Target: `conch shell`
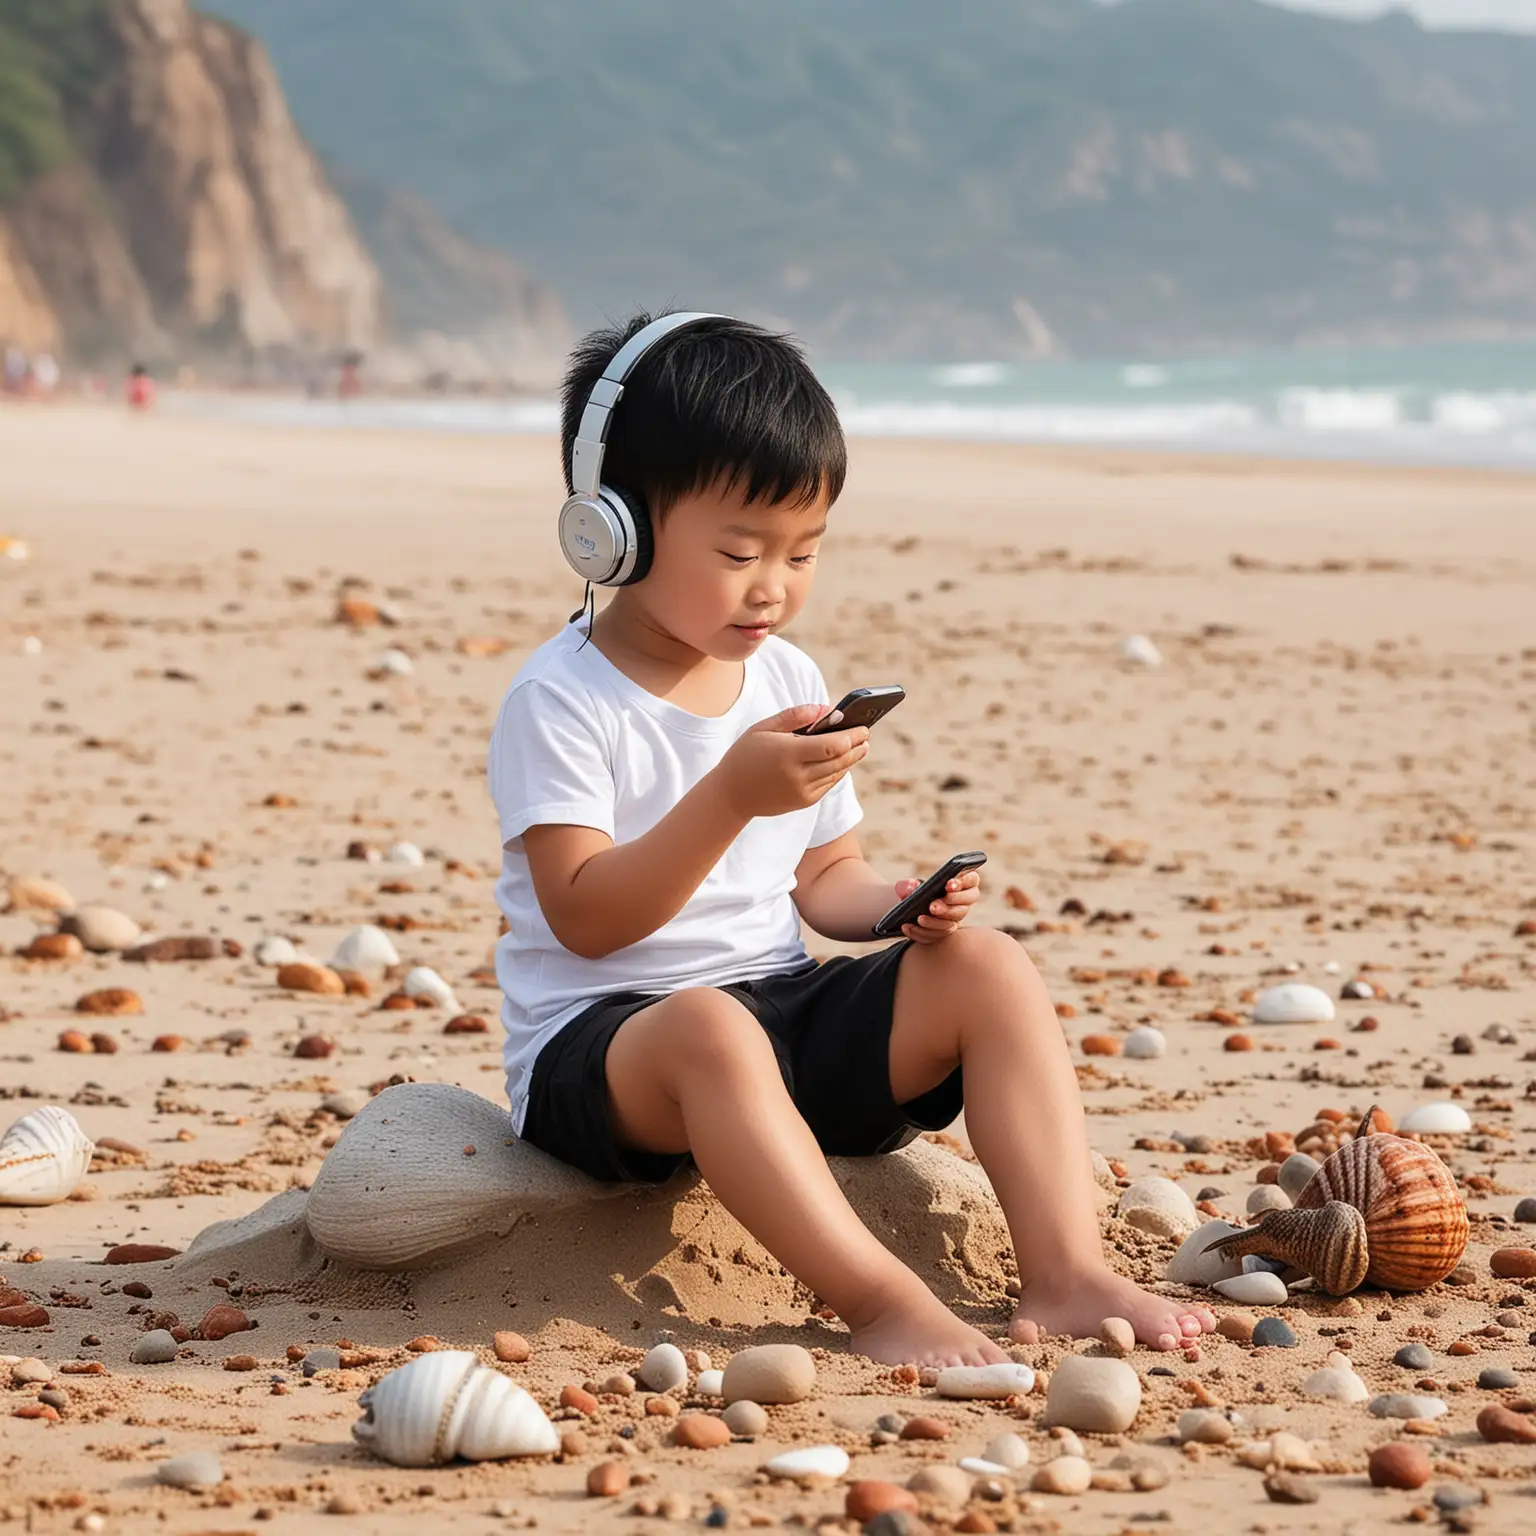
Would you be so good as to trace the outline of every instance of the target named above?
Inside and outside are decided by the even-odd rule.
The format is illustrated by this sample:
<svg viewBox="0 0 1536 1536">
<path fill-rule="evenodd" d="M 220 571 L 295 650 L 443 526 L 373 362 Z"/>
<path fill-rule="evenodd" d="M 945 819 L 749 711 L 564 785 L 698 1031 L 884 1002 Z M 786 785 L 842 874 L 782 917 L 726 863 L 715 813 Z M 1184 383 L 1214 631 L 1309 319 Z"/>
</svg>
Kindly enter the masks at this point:
<svg viewBox="0 0 1536 1536">
<path fill-rule="evenodd" d="M 1255 1228 L 1217 1240 L 1206 1249 L 1233 1257 L 1255 1254 L 1285 1262 L 1311 1275 L 1324 1291 L 1343 1296 L 1366 1282 L 1397 1291 L 1421 1291 L 1443 1279 L 1459 1263 L 1469 1240 L 1469 1226 L 1464 1199 L 1443 1162 L 1432 1149 L 1401 1136 L 1371 1130 L 1374 1106 L 1362 1121 L 1355 1138 L 1326 1159 L 1298 1197 L 1294 1209 L 1268 1212 Z"/>
<path fill-rule="evenodd" d="M 487 1460 L 558 1452 L 559 1435 L 536 1401 L 511 1379 L 479 1361 L 472 1352 L 439 1350 L 426 1353 L 382 1378 L 359 1397 L 364 1416 L 353 1425 L 353 1437 L 370 1452 L 399 1466 L 440 1465 L 454 1459 Z"/>
<path fill-rule="evenodd" d="M 46 1104 L 17 1120 L 0 1140 L 0 1205 L 43 1206 L 63 1201 L 74 1191 L 88 1171 L 94 1147 L 70 1113 L 61 1107 Z"/>
</svg>

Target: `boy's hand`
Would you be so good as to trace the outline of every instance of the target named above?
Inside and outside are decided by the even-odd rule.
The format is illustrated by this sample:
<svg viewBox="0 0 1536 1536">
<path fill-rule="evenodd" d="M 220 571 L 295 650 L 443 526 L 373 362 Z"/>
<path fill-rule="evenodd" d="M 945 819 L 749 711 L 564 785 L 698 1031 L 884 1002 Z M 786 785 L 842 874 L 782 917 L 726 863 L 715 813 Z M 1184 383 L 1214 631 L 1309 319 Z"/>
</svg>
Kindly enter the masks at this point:
<svg viewBox="0 0 1536 1536">
<path fill-rule="evenodd" d="M 930 912 L 921 915 L 915 923 L 902 925 L 902 934 L 916 943 L 930 944 L 939 942 L 957 929 L 969 910 L 979 899 L 980 873 L 975 869 L 964 871 L 950 880 L 942 897 L 930 904 Z M 894 889 L 898 900 L 905 899 L 923 883 L 919 878 L 907 878 L 897 882 Z"/>
<path fill-rule="evenodd" d="M 827 714 L 827 704 L 795 706 L 757 724 L 735 742 L 712 772 L 730 808 L 743 819 L 781 814 L 814 805 L 867 751 L 868 728 L 862 726 L 810 736 L 796 736 L 793 732 Z"/>
</svg>

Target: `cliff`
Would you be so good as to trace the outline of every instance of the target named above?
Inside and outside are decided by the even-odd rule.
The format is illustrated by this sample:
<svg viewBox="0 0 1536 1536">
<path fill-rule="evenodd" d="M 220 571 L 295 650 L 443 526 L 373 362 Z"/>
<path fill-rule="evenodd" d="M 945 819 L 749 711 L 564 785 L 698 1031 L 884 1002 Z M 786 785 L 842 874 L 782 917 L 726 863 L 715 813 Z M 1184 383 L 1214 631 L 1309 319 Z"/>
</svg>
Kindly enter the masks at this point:
<svg viewBox="0 0 1536 1536">
<path fill-rule="evenodd" d="M 191 11 L 184 0 L 9 0 L 0 15 L 0 96 L 10 96 L 0 123 L 0 340 L 92 357 L 293 354 L 374 343 L 381 325 L 381 281 L 344 208 L 292 121 L 266 52 L 243 31 Z"/>
</svg>

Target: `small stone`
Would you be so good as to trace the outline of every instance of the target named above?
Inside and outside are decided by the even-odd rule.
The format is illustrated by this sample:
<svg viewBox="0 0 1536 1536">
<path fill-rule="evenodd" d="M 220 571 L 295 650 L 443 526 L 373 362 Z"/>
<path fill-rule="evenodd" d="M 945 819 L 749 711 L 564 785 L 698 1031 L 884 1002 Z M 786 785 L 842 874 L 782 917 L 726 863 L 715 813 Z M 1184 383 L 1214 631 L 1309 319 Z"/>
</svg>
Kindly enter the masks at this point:
<svg viewBox="0 0 1536 1536">
<path fill-rule="evenodd" d="M 40 1359 L 33 1356 L 16 1361 L 11 1367 L 10 1376 L 11 1385 L 16 1387 L 45 1384 L 53 1379 L 53 1369 Z"/>
<path fill-rule="evenodd" d="M 302 1059 L 323 1059 L 328 1057 L 334 1052 L 335 1046 L 333 1041 L 323 1035 L 313 1034 L 301 1038 L 294 1047 L 294 1057 Z"/>
<path fill-rule="evenodd" d="M 560 1455 L 567 1459 L 574 1459 L 586 1454 L 589 1448 L 588 1437 L 578 1428 L 568 1427 L 562 1429 L 560 1435 Z"/>
<path fill-rule="evenodd" d="M 1246 1213 L 1253 1215 L 1272 1210 L 1283 1210 L 1291 1208 L 1291 1200 L 1277 1184 L 1259 1184 L 1251 1190 L 1245 1203 Z"/>
<path fill-rule="evenodd" d="M 1252 1337 L 1252 1344 L 1256 1347 L 1275 1347 L 1288 1348 L 1295 1347 L 1299 1342 L 1296 1334 L 1284 1320 L 1277 1318 L 1263 1318 L 1255 1328 Z"/>
<path fill-rule="evenodd" d="M 1125 1318 L 1111 1317 L 1102 1320 L 1099 1329 L 1099 1336 L 1108 1348 L 1118 1356 L 1123 1357 L 1130 1354 L 1135 1348 L 1135 1336 L 1133 1327 Z"/>
<path fill-rule="evenodd" d="M 1072 1455 L 1061 1455 L 1046 1463 L 1036 1471 L 1031 1481 L 1031 1491 L 1067 1496 L 1082 1494 L 1088 1490 L 1092 1481 L 1092 1468 L 1085 1458 Z"/>
<path fill-rule="evenodd" d="M 86 951 L 78 938 L 72 934 L 62 933 L 36 935 L 30 943 L 19 952 L 21 958 L 31 960 L 54 961 L 66 961 L 79 958 Z"/>
<path fill-rule="evenodd" d="M 1300 1195 L 1317 1171 L 1320 1164 L 1306 1153 L 1292 1153 L 1281 1165 L 1275 1182 L 1293 1203 Z"/>
<path fill-rule="evenodd" d="M 996 1437 L 987 1445 L 982 1454 L 984 1460 L 1016 1472 L 1027 1466 L 1031 1458 L 1029 1443 L 1016 1433 L 1005 1433 Z"/>
<path fill-rule="evenodd" d="M 89 1037 L 80 1031 L 71 1029 L 60 1032 L 57 1038 L 57 1049 L 64 1053 L 79 1054 L 94 1052 L 94 1047 Z"/>
<path fill-rule="evenodd" d="M 256 1357 L 246 1354 L 238 1354 L 227 1357 L 223 1363 L 223 1370 L 242 1372 L 254 1370 L 260 1365 Z"/>
<path fill-rule="evenodd" d="M 940 1370 L 935 1385 L 940 1396 L 957 1399 L 1001 1400 L 1014 1395 L 1026 1395 L 1032 1390 L 1036 1375 L 1029 1366 L 1015 1363 L 997 1363 L 983 1366 L 952 1366 Z"/>
<path fill-rule="evenodd" d="M 1483 1490 L 1452 1485 L 1447 1485 L 1436 1489 L 1433 1495 L 1434 1507 L 1444 1513 L 1453 1513 L 1486 1503 L 1488 1498 Z"/>
<path fill-rule="evenodd" d="M 1244 1464 L 1259 1470 L 1275 1467 L 1284 1471 L 1317 1472 L 1323 1470 L 1307 1443 L 1295 1434 L 1285 1431 L 1277 1431 L 1269 1440 L 1251 1443 L 1240 1448 L 1237 1456 Z"/>
<path fill-rule="evenodd" d="M 1479 1412 L 1476 1421 L 1477 1430 L 1484 1440 L 1493 1443 L 1536 1444 L 1536 1418 L 1516 1412 L 1500 1404 L 1490 1404 Z"/>
<path fill-rule="evenodd" d="M 731 1438 L 731 1429 L 722 1419 L 709 1414 L 691 1413 L 680 1417 L 674 1427 L 672 1434 L 673 1443 L 687 1448 L 703 1450 L 713 1449 L 728 1443 Z"/>
<path fill-rule="evenodd" d="M 626 1397 L 634 1395 L 637 1385 L 635 1379 L 627 1373 L 619 1372 L 605 1378 L 599 1385 L 599 1393 L 603 1395 L 613 1395 Z"/>
<path fill-rule="evenodd" d="M 679 1412 L 679 1406 L 673 1397 L 663 1395 L 657 1395 L 647 1398 L 645 1404 L 645 1412 L 647 1416 L 658 1417 L 675 1417 Z"/>
<path fill-rule="evenodd" d="M 275 984 L 284 990 L 302 992 L 328 996 L 344 996 L 346 990 L 344 981 L 338 973 L 328 967 L 311 962 L 295 961 L 278 967 Z"/>
<path fill-rule="evenodd" d="M 1513 1213 L 1513 1218 L 1517 1223 L 1526 1224 L 1536 1224 L 1536 1197 L 1525 1197 L 1518 1202 Z"/>
<path fill-rule="evenodd" d="M 527 1340 L 519 1333 L 508 1330 L 495 1332 L 493 1339 L 493 1349 L 497 1359 L 509 1363 L 523 1363 L 531 1357 L 531 1348 Z"/>
<path fill-rule="evenodd" d="M 865 1479 L 850 1484 L 845 1495 L 845 1515 L 862 1523 L 889 1511 L 917 1513 L 918 1501 L 913 1493 L 892 1483 Z"/>
<path fill-rule="evenodd" d="M 729 1405 L 722 1414 L 722 1418 L 736 1437 L 752 1439 L 766 1432 L 769 1422 L 768 1414 L 759 1404 L 747 1399 L 741 1399 Z"/>
<path fill-rule="evenodd" d="M 1320 1496 L 1318 1490 L 1300 1477 L 1288 1472 L 1276 1471 L 1267 1474 L 1263 1480 L 1263 1487 L 1268 1498 L 1274 1503 L 1297 1505 L 1317 1502 Z"/>
<path fill-rule="evenodd" d="M 1393 1355 L 1393 1364 L 1403 1368 L 1420 1371 L 1432 1369 L 1434 1362 L 1434 1358 L 1430 1350 L 1422 1343 L 1415 1341 L 1404 1345 Z"/>
<path fill-rule="evenodd" d="M 37 1305 L 22 1302 L 0 1306 L 0 1328 L 31 1328 L 48 1326 L 50 1319 L 47 1309 Z"/>
<path fill-rule="evenodd" d="M 318 1347 L 304 1353 L 299 1364 L 304 1378 L 310 1378 L 323 1371 L 336 1370 L 341 1368 L 341 1353 L 338 1349 L 327 1347 Z"/>
<path fill-rule="evenodd" d="M 1536 1249 L 1512 1247 L 1495 1251 L 1489 1260 L 1492 1275 L 1502 1278 L 1536 1278 Z"/>
<path fill-rule="evenodd" d="M 1251 1036 L 1241 1032 L 1228 1035 L 1223 1041 L 1223 1050 L 1230 1052 L 1251 1052 L 1254 1048 L 1254 1042 Z"/>
<path fill-rule="evenodd" d="M 1130 1225 L 1157 1235 L 1181 1240 L 1200 1227 L 1199 1217 L 1189 1196 L 1172 1179 L 1150 1176 L 1135 1181 L 1121 1194 L 1116 1213 Z"/>
<path fill-rule="evenodd" d="M 652 1348 L 645 1356 L 636 1373 L 639 1382 L 652 1392 L 666 1393 L 686 1384 L 688 1377 L 687 1365 L 682 1352 L 675 1344 L 661 1343 Z"/>
<path fill-rule="evenodd" d="M 861 1536 L 928 1536 L 928 1527 L 909 1511 L 891 1510 L 878 1514 L 863 1524 Z M 705 1523 L 723 1526 L 727 1523 L 722 1510 L 722 1518 L 712 1521 L 707 1519 Z"/>
<path fill-rule="evenodd" d="M 132 1364 L 161 1364 L 173 1361 L 179 1348 L 170 1331 L 163 1329 L 156 1329 L 141 1335 L 135 1342 L 128 1356 Z"/>
<path fill-rule="evenodd" d="M 1265 1270 L 1257 1270 L 1215 1282 L 1211 1288 L 1231 1300 L 1250 1305 L 1273 1305 L 1285 1303 L 1289 1298 L 1287 1287 L 1277 1274 Z"/>
<path fill-rule="evenodd" d="M 722 1397 L 723 1389 L 723 1370 L 705 1368 L 698 1372 L 695 1383 L 695 1390 L 700 1396 Z"/>
<path fill-rule="evenodd" d="M 184 1489 L 197 1489 L 215 1487 L 223 1480 L 224 1473 L 218 1456 L 211 1452 L 192 1452 L 175 1457 L 159 1464 L 155 1473 L 157 1482 Z"/>
<path fill-rule="evenodd" d="M 814 1388 L 816 1376 L 814 1361 L 807 1350 L 798 1345 L 783 1344 L 755 1346 L 738 1352 L 728 1363 L 723 1374 L 722 1393 L 728 1404 L 744 1398 L 760 1404 L 787 1404 L 800 1401 L 809 1396 Z"/>
<path fill-rule="evenodd" d="M 115 987 L 102 989 L 85 994 L 78 998 L 74 1006 L 77 1013 L 107 1017 L 143 1015 L 144 1005 L 138 994 L 128 989 Z"/>
<path fill-rule="evenodd" d="M 1126 1362 L 1109 1357 L 1067 1356 L 1052 1373 L 1047 1396 L 1045 1423 L 1093 1433 L 1119 1433 L 1131 1427 L 1141 1404 L 1141 1384 L 1134 1370 Z"/>
<path fill-rule="evenodd" d="M 1428 1454 L 1422 1447 L 1399 1442 L 1377 1447 L 1370 1452 L 1368 1460 L 1369 1479 L 1373 1486 L 1409 1490 L 1419 1488 L 1430 1479 L 1432 1472 Z"/>
<path fill-rule="evenodd" d="M 899 1438 L 903 1440 L 927 1440 L 934 1441 L 947 1439 L 951 1433 L 950 1426 L 942 1420 L 931 1416 L 918 1415 L 906 1420 L 899 1432 Z"/>
<path fill-rule="evenodd" d="M 970 1497 L 972 1482 L 970 1475 L 957 1467 L 936 1463 L 920 1468 L 909 1477 L 906 1488 L 913 1494 L 924 1493 L 941 1505 L 954 1509 L 962 1508 Z"/>
<path fill-rule="evenodd" d="M 597 1412 L 598 1406 L 597 1398 L 579 1386 L 568 1384 L 562 1388 L 559 1398 L 559 1406 L 572 1408 L 585 1416 L 589 1416 Z"/>
<path fill-rule="evenodd" d="M 1245 1233 L 1247 1229 L 1222 1220 L 1207 1221 L 1186 1238 L 1168 1265 L 1165 1276 L 1169 1282 L 1198 1287 L 1209 1287 L 1217 1281 L 1231 1278 L 1243 1272 L 1241 1259 L 1204 1251 L 1220 1238 Z"/>
<path fill-rule="evenodd" d="M 351 1515 L 361 1513 L 363 1509 L 361 1502 L 351 1494 L 344 1491 L 335 1494 L 329 1499 L 324 1507 L 326 1513 L 334 1515 Z"/>
<path fill-rule="evenodd" d="M 218 1341 L 232 1334 L 248 1330 L 254 1326 L 242 1310 L 228 1304 L 220 1304 L 210 1308 L 198 1325 L 198 1337 L 208 1341 Z"/>
<path fill-rule="evenodd" d="M 77 936 L 86 950 L 101 953 L 127 950 L 139 941 L 142 931 L 138 924 L 121 912 L 105 905 L 89 904 L 62 914 L 60 921 L 60 930 Z"/>
<path fill-rule="evenodd" d="M 1328 1366 L 1313 1373 L 1303 1382 L 1301 1390 L 1305 1396 L 1347 1403 L 1366 1401 L 1370 1395 L 1369 1390 L 1354 1370 L 1346 1366 Z"/>
<path fill-rule="evenodd" d="M 218 957 L 224 952 L 217 938 L 206 935 L 178 935 L 166 937 L 136 946 L 125 953 L 125 960 L 143 963 L 163 963 L 206 960 Z"/>
<path fill-rule="evenodd" d="M 618 1462 L 610 1461 L 595 1465 L 589 1471 L 586 1481 L 586 1492 L 589 1497 L 615 1497 L 629 1487 L 631 1476 L 629 1469 Z"/>
<path fill-rule="evenodd" d="M 74 909 L 76 904 L 68 889 L 45 876 L 12 876 L 8 884 L 9 910 L 15 912 L 26 910 L 68 912 Z"/>
<path fill-rule="evenodd" d="M 808 1477 L 823 1477 L 835 1480 L 845 1475 L 849 1465 L 849 1457 L 845 1451 L 835 1445 L 814 1445 L 806 1447 L 798 1447 L 773 1458 L 764 1464 L 762 1470 L 773 1478 L 796 1479 Z"/>
<path fill-rule="evenodd" d="M 1178 1436 L 1181 1443 L 1227 1444 L 1235 1432 L 1231 1422 L 1223 1413 L 1215 1409 L 1203 1408 L 1192 1408 L 1181 1413 L 1178 1422 Z"/>
<path fill-rule="evenodd" d="M 1117 1037 L 1105 1034 L 1089 1034 L 1084 1036 L 1080 1043 L 1084 1056 L 1119 1056 L 1122 1051 L 1122 1043 Z"/>
<path fill-rule="evenodd" d="M 1517 1387 L 1519 1383 L 1516 1374 L 1511 1370 L 1501 1367 L 1489 1367 L 1481 1371 L 1477 1379 L 1477 1387 L 1486 1390 L 1503 1390 Z"/>
<path fill-rule="evenodd" d="M 1166 1040 L 1163 1032 L 1151 1026 L 1139 1026 L 1128 1033 L 1123 1040 L 1123 1055 L 1129 1059 L 1158 1059 L 1164 1056 L 1166 1049 Z"/>
<path fill-rule="evenodd" d="M 1378 1417 L 1412 1420 L 1432 1420 L 1447 1412 L 1447 1404 L 1438 1397 L 1409 1394 L 1384 1394 L 1371 1398 L 1368 1411 Z"/>
</svg>

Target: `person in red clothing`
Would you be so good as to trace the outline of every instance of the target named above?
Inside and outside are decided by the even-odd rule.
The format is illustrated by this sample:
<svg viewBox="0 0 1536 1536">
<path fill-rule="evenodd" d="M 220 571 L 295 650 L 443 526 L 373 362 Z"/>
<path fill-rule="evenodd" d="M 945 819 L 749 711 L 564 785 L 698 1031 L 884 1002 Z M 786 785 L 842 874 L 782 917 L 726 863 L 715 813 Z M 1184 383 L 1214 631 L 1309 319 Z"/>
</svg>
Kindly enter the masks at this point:
<svg viewBox="0 0 1536 1536">
<path fill-rule="evenodd" d="M 155 381 L 143 364 L 135 363 L 131 370 L 126 392 L 126 397 L 129 407 L 135 410 L 148 410 L 155 402 L 156 388 Z"/>
</svg>

